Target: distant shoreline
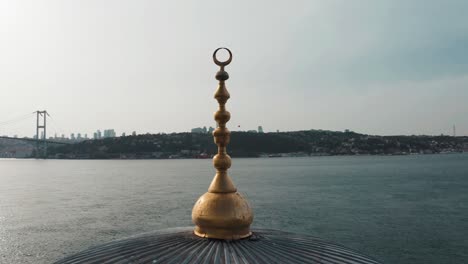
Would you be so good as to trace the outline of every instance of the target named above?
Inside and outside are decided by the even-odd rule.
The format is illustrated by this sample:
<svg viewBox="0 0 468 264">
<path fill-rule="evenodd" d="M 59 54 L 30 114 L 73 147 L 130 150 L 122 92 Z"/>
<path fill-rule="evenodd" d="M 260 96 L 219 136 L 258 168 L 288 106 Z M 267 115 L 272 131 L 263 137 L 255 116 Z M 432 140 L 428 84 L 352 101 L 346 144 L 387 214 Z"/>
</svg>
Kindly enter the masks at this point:
<svg viewBox="0 0 468 264">
<path fill-rule="evenodd" d="M 232 157 L 232 159 L 267 159 L 290 158 L 303 158 L 326 157 L 378 157 L 401 156 L 422 156 L 445 155 L 468 154 L 467 150 L 462 152 L 454 152 L 432 153 L 423 153 L 401 154 L 365 154 L 345 155 L 347 154 L 339 155 L 316 155 L 294 156 L 277 156 L 271 157 L 267 156 L 249 157 Z M 0 160 L 114 160 L 112 161 L 119 160 L 210 160 L 213 158 L 192 158 L 188 157 L 184 158 L 40 158 L 29 157 L 25 158 L 0 158 Z"/>
<path fill-rule="evenodd" d="M 247 158 L 270 157 L 320 156 L 403 155 L 468 152 L 468 137 L 434 136 L 378 136 L 361 134 L 350 131 L 341 132 L 337 131 L 309 130 L 305 131 L 268 133 L 246 132 L 232 132 L 230 142 L 228 146 L 228 154 L 232 157 L 243 157 Z M 0 157 L 8 157 L 24 158 L 28 157 L 60 159 L 185 159 L 210 158 L 217 154 L 217 148 L 210 133 L 175 133 L 171 134 L 149 134 L 120 137 L 110 137 L 102 139 L 81 141 L 73 144 L 58 145 L 29 143 L 0 142 Z"/>
</svg>

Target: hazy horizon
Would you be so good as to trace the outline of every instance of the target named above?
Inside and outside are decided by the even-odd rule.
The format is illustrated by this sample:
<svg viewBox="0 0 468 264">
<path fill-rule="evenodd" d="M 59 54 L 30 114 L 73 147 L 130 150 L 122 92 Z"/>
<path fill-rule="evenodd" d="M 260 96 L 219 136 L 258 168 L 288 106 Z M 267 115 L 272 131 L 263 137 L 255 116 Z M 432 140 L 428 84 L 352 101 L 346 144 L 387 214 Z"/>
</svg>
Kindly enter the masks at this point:
<svg viewBox="0 0 468 264">
<path fill-rule="evenodd" d="M 53 0 L 19 1 L 0 1 L 0 86 L 3 100 L 0 106 L 0 135 L 32 136 L 35 132 L 35 119 L 32 115 L 18 123 L 1 125 L 8 121 L 38 110 L 47 110 L 52 117 L 48 125 L 48 135 L 78 133 L 92 137 L 93 131 L 114 128 L 119 136 L 122 132 L 153 133 L 186 132 L 195 127 L 214 126 L 213 113 L 218 106 L 212 96 L 218 84 L 214 78 L 217 68 L 210 58 L 216 47 L 225 46 L 232 50 L 234 58 L 226 70 L 231 76 L 226 85 L 231 94 L 227 107 L 233 117 L 228 124 L 231 131 L 256 129 L 261 125 L 266 132 L 318 129 L 342 131 L 347 129 L 360 133 L 378 135 L 452 135 L 452 126 L 456 125 L 457 136 L 468 136 L 468 15 L 468 1 L 358 1 L 296 1 L 292 2 L 250 1 L 128 1 L 116 0 L 90 1 Z"/>
</svg>

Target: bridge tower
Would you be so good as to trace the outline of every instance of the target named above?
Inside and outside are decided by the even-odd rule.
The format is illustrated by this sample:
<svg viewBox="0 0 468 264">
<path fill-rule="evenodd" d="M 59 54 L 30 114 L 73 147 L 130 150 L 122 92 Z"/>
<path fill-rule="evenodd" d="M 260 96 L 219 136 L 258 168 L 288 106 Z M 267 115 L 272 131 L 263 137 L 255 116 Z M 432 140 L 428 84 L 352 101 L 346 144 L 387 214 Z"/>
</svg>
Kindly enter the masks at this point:
<svg viewBox="0 0 468 264">
<path fill-rule="evenodd" d="M 36 129 L 36 158 L 44 157 L 44 159 L 47 155 L 46 126 L 46 116 L 50 116 L 47 112 L 46 110 L 40 111 L 39 110 L 35 112 L 37 116 Z M 42 132 L 42 134 L 39 133 Z"/>
</svg>

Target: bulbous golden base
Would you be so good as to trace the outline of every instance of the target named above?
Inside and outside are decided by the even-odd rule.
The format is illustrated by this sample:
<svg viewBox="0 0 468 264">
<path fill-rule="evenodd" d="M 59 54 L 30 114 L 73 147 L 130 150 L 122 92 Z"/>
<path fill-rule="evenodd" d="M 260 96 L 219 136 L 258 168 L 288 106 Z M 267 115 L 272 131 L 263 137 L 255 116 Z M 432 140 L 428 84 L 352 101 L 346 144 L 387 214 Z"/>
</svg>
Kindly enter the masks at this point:
<svg viewBox="0 0 468 264">
<path fill-rule="evenodd" d="M 192 211 L 192 220 L 196 226 L 194 232 L 197 236 L 209 238 L 235 240 L 245 238 L 251 236 L 250 226 L 253 221 L 253 214 L 250 206 L 246 199 L 237 192 L 227 193 L 215 193 L 207 192 L 198 199 Z"/>
</svg>

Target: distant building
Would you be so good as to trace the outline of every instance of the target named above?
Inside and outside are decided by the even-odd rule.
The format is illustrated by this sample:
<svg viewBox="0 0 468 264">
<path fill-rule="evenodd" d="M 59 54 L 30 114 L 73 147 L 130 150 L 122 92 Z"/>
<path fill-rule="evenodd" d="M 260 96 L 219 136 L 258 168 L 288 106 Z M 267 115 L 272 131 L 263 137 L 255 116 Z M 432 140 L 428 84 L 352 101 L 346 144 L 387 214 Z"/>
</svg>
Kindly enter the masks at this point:
<svg viewBox="0 0 468 264">
<path fill-rule="evenodd" d="M 85 139 L 89 139 L 88 138 L 87 132 L 84 136 Z"/>
<path fill-rule="evenodd" d="M 73 133 L 71 133 L 70 138 L 71 140 L 75 140 L 75 134 Z"/>
<path fill-rule="evenodd" d="M 258 133 L 264 133 L 262 126 L 258 126 Z"/>
<path fill-rule="evenodd" d="M 191 151 L 189 150 L 184 149 L 180 151 L 181 154 L 186 155 L 190 154 Z"/>
<path fill-rule="evenodd" d="M 136 136 L 136 131 L 133 131 L 132 134 L 132 136 Z"/>
<path fill-rule="evenodd" d="M 102 138 L 102 135 L 100 130 L 97 130 L 96 132 L 97 136 L 97 140 L 98 139 Z"/>
<path fill-rule="evenodd" d="M 126 135 L 126 133 L 124 131 L 121 135 L 121 137 L 125 137 Z"/>
<path fill-rule="evenodd" d="M 105 132 L 104 133 L 103 137 L 105 138 L 109 138 L 116 137 L 116 133 L 115 133 L 114 129 L 107 129 L 103 131 Z"/>
<path fill-rule="evenodd" d="M 197 128 L 193 128 L 191 129 L 191 133 L 207 133 L 203 131 L 203 128 L 199 127 Z M 205 129 L 206 131 L 206 126 Z"/>
<path fill-rule="evenodd" d="M 81 140 L 82 139 L 81 134 L 82 133 L 77 133 L 77 140 Z"/>
<path fill-rule="evenodd" d="M 214 129 L 213 127 L 209 127 L 209 128 L 208 130 L 206 126 L 202 127 L 204 128 L 200 127 L 194 128 L 191 129 L 191 133 L 198 133 L 202 134 L 211 133 L 215 130 Z"/>
</svg>

